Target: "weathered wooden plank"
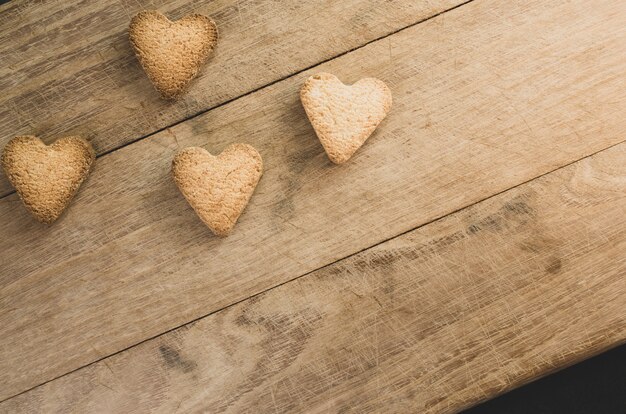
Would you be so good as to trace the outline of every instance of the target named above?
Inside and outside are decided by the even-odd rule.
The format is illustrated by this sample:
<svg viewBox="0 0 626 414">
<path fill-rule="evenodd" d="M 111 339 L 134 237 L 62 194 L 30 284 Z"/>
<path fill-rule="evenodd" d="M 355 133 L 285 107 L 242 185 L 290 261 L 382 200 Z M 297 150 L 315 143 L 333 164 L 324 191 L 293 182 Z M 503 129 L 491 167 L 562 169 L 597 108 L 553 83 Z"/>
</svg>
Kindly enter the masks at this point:
<svg viewBox="0 0 626 414">
<path fill-rule="evenodd" d="M 0 412 L 233 412 L 397 412 L 444 413 L 458 410 L 615 345 L 626 339 L 626 166 L 626 143 L 605 151 L 310 274 L 32 390 L 0 405 Z"/>
<path fill-rule="evenodd" d="M 472 3 L 315 68 L 333 72 L 348 82 L 367 75 L 384 79 L 394 91 L 394 108 L 378 131 L 347 165 L 331 166 L 315 136 L 298 101 L 298 88 L 311 71 L 296 76 L 101 158 L 66 216 L 49 229 L 34 223 L 20 207 L 14 195 L 0 201 L 0 351 L 0 379 L 3 398 L 312 270 L 623 140 L 626 103 L 622 92 L 626 75 L 624 9 L 620 1 L 532 1 L 502 2 L 485 0 Z M 169 161 L 179 146 L 202 145 L 214 153 L 237 141 L 252 143 L 264 157 L 266 172 L 232 236 L 222 240 L 210 236 L 180 195 L 169 175 Z"/>
<path fill-rule="evenodd" d="M 423 1 L 397 0 L 383 3 L 373 0 L 302 1 L 298 0 L 173 0 L 124 0 L 116 1 L 60 0 L 41 2 L 15 0 L 0 9 L 0 148 L 14 135 L 35 134 L 48 141 L 63 135 L 82 135 L 90 140 L 99 154 L 112 149 L 272 82 L 462 3 L 467 0 L 445 0 Z M 180 102 L 174 103 L 161 100 L 141 70 L 128 43 L 127 29 L 132 15 L 145 8 L 158 8 L 175 19 L 193 11 L 210 15 L 218 24 L 221 37 L 216 53 L 188 94 Z M 10 191 L 6 177 L 0 171 L 0 196 Z"/>
</svg>

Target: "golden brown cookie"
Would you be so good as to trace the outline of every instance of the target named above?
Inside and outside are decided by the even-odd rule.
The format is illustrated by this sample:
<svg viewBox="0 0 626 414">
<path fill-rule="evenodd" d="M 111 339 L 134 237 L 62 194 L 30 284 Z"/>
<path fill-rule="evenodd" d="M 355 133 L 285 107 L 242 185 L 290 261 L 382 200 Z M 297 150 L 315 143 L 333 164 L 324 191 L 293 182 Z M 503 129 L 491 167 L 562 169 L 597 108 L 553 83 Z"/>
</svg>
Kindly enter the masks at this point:
<svg viewBox="0 0 626 414">
<path fill-rule="evenodd" d="M 391 90 L 382 81 L 372 78 L 364 78 L 352 85 L 345 85 L 334 75 L 327 73 L 321 73 L 308 78 L 302 87 L 300 95 L 303 106 L 312 125 L 331 161 L 340 164 L 348 160 L 363 144 L 389 112 L 392 104 Z"/>
<path fill-rule="evenodd" d="M 217 43 L 218 35 L 216 24 L 208 17 L 198 14 L 188 15 L 174 22 L 158 11 L 142 11 L 133 17 L 129 29 L 130 42 L 134 49 L 139 61 L 153 84 L 163 97 L 170 99 L 175 99 L 185 91 L 191 81 L 196 75 Z"/>
<path fill-rule="evenodd" d="M 201 219 L 211 230 L 215 234 L 222 237 L 228 235 L 246 206 L 262 174 L 263 165 L 261 157 L 257 151 L 251 146 L 246 144 L 233 144 L 228 147 L 218 156 L 214 156 L 204 149 L 197 147 L 191 147 L 183 149 L 176 154 L 172 163 L 172 172 L 175 182 L 186 199 Z"/>
<path fill-rule="evenodd" d="M 48 146 L 39 139 L 33 136 L 20 136 L 13 139 L 5 146 L 2 156 L 2 164 L 4 171 L 28 210 L 37 220 L 48 224 L 54 222 L 62 213 L 68 205 L 82 183 L 87 177 L 95 159 L 95 152 L 87 141 L 78 137 L 67 137 L 59 139 L 52 144 Z"/>
</svg>

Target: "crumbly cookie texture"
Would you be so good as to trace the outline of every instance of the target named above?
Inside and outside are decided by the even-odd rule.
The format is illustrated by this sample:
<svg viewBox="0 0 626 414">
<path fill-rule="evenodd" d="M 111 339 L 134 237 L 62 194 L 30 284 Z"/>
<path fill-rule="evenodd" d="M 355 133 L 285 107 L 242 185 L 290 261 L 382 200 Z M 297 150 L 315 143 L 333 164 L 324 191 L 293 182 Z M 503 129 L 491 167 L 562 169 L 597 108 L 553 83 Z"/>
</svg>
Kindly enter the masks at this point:
<svg viewBox="0 0 626 414">
<path fill-rule="evenodd" d="M 174 22 L 158 11 L 142 11 L 133 17 L 129 29 L 129 37 L 138 59 L 152 83 L 165 99 L 175 99 L 185 92 L 191 81 L 196 75 L 215 47 L 218 39 L 217 25 L 208 17 L 198 14 L 188 15 Z"/>
<path fill-rule="evenodd" d="M 251 145 L 237 143 L 230 145 L 218 156 L 213 155 L 203 148 L 195 147 L 186 148 L 178 152 L 175 156 L 172 163 L 172 175 L 179 189 L 200 218 L 210 229 L 216 235 L 223 237 L 229 234 L 248 203 L 262 175 L 263 165 L 261 156 Z"/>
<path fill-rule="evenodd" d="M 85 140 L 79 137 L 67 137 L 59 139 L 50 145 L 46 145 L 39 139 L 33 136 L 18 136 L 10 141 L 5 147 L 2 156 L 1 161 L 4 171 L 27 209 L 38 221 L 49 224 L 56 221 L 69 204 L 82 183 L 87 178 L 95 160 L 95 153 L 91 145 Z"/>
<path fill-rule="evenodd" d="M 364 78 L 352 85 L 345 85 L 334 75 L 327 73 L 320 73 L 307 78 L 301 90 L 300 95 L 303 106 L 312 125 L 328 156 L 333 163 L 340 164 L 346 162 L 363 144 L 389 112 L 392 104 L 391 91 L 384 82 L 373 78 Z"/>
</svg>

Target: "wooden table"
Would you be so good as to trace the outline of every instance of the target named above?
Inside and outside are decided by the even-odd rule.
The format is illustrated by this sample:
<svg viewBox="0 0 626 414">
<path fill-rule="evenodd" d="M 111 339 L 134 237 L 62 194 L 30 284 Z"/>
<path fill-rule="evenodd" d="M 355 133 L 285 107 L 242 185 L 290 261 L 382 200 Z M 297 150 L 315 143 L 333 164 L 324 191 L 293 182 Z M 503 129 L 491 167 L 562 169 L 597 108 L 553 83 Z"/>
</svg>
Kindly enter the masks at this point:
<svg viewBox="0 0 626 414">
<path fill-rule="evenodd" d="M 184 0 L 162 1 L 14 0 L 0 7 L 0 146 L 18 134 L 36 134 L 47 142 L 66 135 L 83 135 L 99 153 L 95 170 L 62 218 L 52 226 L 39 225 L 26 213 L 2 174 L 0 185 L 0 412 L 439 412 L 455 412 L 626 341 L 626 9 L 622 0 L 445 0 L 415 1 Z M 264 157 L 265 174 L 232 236 L 221 240 L 209 234 L 177 190 L 168 171 L 175 150 L 195 144 L 216 153 L 235 141 L 253 144 Z M 182 101 L 161 101 L 138 65 L 128 44 L 127 29 L 131 16 L 143 8 L 158 8 L 174 19 L 194 11 L 212 16 L 222 33 L 217 52 Z M 379 77 L 391 87 L 395 101 L 390 115 L 350 162 L 339 167 L 329 163 L 299 103 L 298 91 L 305 78 L 319 71 L 332 72 L 349 84 L 365 76 Z"/>
</svg>

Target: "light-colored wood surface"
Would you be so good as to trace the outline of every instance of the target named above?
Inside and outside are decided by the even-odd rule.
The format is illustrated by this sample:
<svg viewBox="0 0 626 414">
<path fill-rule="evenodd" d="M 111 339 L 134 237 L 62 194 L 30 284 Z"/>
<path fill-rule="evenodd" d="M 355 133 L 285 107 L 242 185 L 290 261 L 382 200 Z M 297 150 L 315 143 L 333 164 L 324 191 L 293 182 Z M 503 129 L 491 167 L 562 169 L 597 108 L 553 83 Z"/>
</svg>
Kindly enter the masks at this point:
<svg viewBox="0 0 626 414">
<path fill-rule="evenodd" d="M 0 147 L 15 135 L 36 135 L 47 141 L 66 135 L 81 135 L 90 140 L 99 154 L 110 150 L 260 87 L 460 4 L 466 0 L 395 1 L 361 0 L 307 1 L 295 0 L 155 0 L 118 0 L 114 1 L 60 0 L 41 2 L 14 0 L 0 7 L 0 125 Z M 218 25 L 220 36 L 217 50 L 187 95 L 176 104 L 160 99 L 137 62 L 129 45 L 127 29 L 133 15 L 144 8 L 159 9 L 172 18 L 179 18 L 192 11 L 212 16 Z M 0 170 L 0 196 L 8 193 L 11 187 Z"/>
<path fill-rule="evenodd" d="M 22 210 L 15 195 L 0 199 L 0 234 L 12 236 L 0 238 L 3 270 L 0 276 L 0 379 L 4 398 L 284 282 L 623 140 L 625 100 L 622 92 L 626 72 L 624 11 L 620 1 L 531 1 L 503 2 L 484 0 L 471 3 L 224 106 L 99 159 L 95 170 L 65 216 L 51 228 L 40 227 Z M 199 144 L 216 153 L 238 140 L 254 144 L 267 162 L 264 176 L 232 236 L 220 241 L 204 228 L 177 191 L 169 175 L 169 162 L 176 148 Z M 349 83 L 363 76 L 376 76 L 389 83 L 394 95 L 394 108 L 378 131 L 346 166 L 331 166 L 298 103 L 298 89 L 304 79 L 317 70 L 331 71 Z"/>
<path fill-rule="evenodd" d="M 202 412 L 223 413 L 318 412 L 451 413 L 493 395 L 626 340 L 626 162 L 626 143 L 612 148 L 293 281 L 25 393 L 0 405 L 0 412 Z"/>
</svg>

